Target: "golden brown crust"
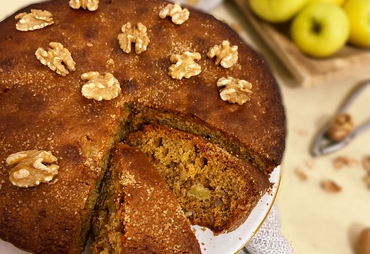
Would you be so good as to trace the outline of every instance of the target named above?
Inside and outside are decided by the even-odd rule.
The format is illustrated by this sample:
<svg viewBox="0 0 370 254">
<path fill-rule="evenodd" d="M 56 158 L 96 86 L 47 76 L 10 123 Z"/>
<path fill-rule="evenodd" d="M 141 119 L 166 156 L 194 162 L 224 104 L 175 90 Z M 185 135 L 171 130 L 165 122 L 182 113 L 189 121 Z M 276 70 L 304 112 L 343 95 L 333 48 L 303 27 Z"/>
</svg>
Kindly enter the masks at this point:
<svg viewBox="0 0 370 254">
<path fill-rule="evenodd" d="M 237 140 L 255 154 L 267 159 L 266 163 L 270 171 L 281 162 L 285 136 L 285 118 L 278 88 L 263 59 L 241 41 L 239 36 L 226 25 L 205 14 L 192 11 L 189 19 L 182 25 L 174 25 L 169 18 L 161 19 L 157 14 L 166 3 L 161 1 L 145 1 L 139 5 L 134 1 L 125 1 L 122 9 L 122 1 L 101 1 L 97 12 L 89 12 L 67 8 L 65 1 L 53 1 L 52 4 L 37 5 L 32 8 L 48 9 L 54 16 L 55 24 L 38 31 L 24 32 L 15 31 L 15 19 L 9 19 L 4 22 L 2 50 L 4 55 L 2 62 L 3 72 L 14 73 L 17 80 L 29 70 L 34 70 L 33 81 L 44 79 L 43 83 L 57 76 L 34 59 L 34 51 L 39 47 L 47 47 L 50 40 L 60 42 L 71 51 L 73 57 L 77 63 L 77 70 L 66 77 L 58 77 L 57 82 L 61 84 L 78 84 L 81 74 L 88 71 L 112 72 L 121 83 L 124 101 L 135 101 L 164 110 L 175 110 L 179 113 L 197 118 Z M 135 24 L 141 22 L 147 27 L 148 35 L 151 40 L 147 51 L 138 55 L 134 53 L 126 54 L 121 50 L 117 40 L 122 25 L 128 22 Z M 252 85 L 253 95 L 248 103 L 241 107 L 237 105 L 227 103 L 219 99 L 219 89 L 216 85 L 218 78 L 229 76 L 249 81 Z M 189 79 L 175 80 L 166 74 L 171 63 L 170 58 L 172 54 L 179 54 L 186 50 L 201 53 L 202 59 L 197 62 L 202 68 L 202 73 Z M 209 48 L 220 43 L 224 40 L 229 40 L 231 45 L 238 45 L 239 56 L 237 64 L 231 68 L 225 69 L 206 56 Z M 12 75 L 7 75 L 7 85 L 12 84 Z M 109 59 L 114 59 L 114 65 L 106 65 Z M 13 53 L 13 48 L 17 48 L 17 55 Z"/>
<path fill-rule="evenodd" d="M 228 138 L 234 140 L 261 159 L 267 168 L 267 174 L 276 166 L 280 164 L 284 148 L 285 130 L 285 117 L 277 85 L 263 60 L 252 50 L 242 42 L 236 33 L 223 23 L 205 14 L 191 11 L 190 19 L 180 26 L 173 24 L 168 18 L 162 19 L 158 17 L 159 10 L 168 3 L 159 0 L 143 1 L 101 0 L 97 12 L 70 9 L 67 0 L 57 0 L 27 7 L 16 13 L 36 9 L 47 10 L 53 14 L 54 24 L 40 30 L 21 32 L 16 30 L 14 15 L 0 23 L 0 228 L 0 238 L 11 242 L 20 248 L 39 253 L 78 253 L 83 248 L 90 215 L 96 196 L 95 192 L 101 177 L 101 173 L 120 127 L 120 121 L 125 119 L 121 109 L 127 101 L 192 118 L 218 131 Z M 9 167 L 5 163 L 5 159 L 12 153 L 30 149 L 50 150 L 58 159 L 59 171 L 54 184 L 42 184 L 35 188 L 21 189 L 10 184 L 8 180 Z M 122 94 L 115 100 L 98 102 L 81 97 L 81 74 L 90 71 L 111 72 L 121 84 Z M 39 62 L 34 55 L 38 47 L 47 48 L 50 41 L 60 42 L 69 49 L 76 64 L 76 70 L 64 77 L 57 74 Z M 253 85 L 253 94 L 250 101 L 242 106 L 227 103 L 219 99 L 219 89 L 216 85 L 217 78 L 228 75 L 247 80 Z M 140 22 L 147 27 L 150 40 L 148 50 L 138 55 L 133 52 L 126 54 L 120 49 L 117 39 L 121 26 L 129 21 L 133 24 Z M 186 50 L 200 52 L 202 59 L 198 61 L 202 68 L 202 74 L 188 79 L 174 80 L 167 73 L 171 55 Z M 226 40 L 239 47 L 239 59 L 237 64 L 228 70 L 214 64 L 214 60 L 206 57 L 207 49 Z"/>
</svg>

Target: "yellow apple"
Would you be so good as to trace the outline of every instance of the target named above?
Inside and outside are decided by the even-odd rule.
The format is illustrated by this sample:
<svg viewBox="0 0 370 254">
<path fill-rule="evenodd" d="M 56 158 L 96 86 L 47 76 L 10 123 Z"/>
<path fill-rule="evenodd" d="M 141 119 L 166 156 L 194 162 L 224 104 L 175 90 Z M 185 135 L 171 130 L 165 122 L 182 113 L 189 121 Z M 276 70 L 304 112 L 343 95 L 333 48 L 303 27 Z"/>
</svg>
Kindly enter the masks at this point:
<svg viewBox="0 0 370 254">
<path fill-rule="evenodd" d="M 307 1 L 310 3 L 323 2 L 332 3 L 337 5 L 340 6 L 346 1 L 344 0 L 311 0 Z"/>
<path fill-rule="evenodd" d="M 305 6 L 308 0 L 249 0 L 250 7 L 253 12 L 262 19 L 269 22 L 273 23 L 277 23 L 284 22 L 289 20 Z"/>
<path fill-rule="evenodd" d="M 310 56 L 321 58 L 330 56 L 339 50 L 347 41 L 349 34 L 349 21 L 343 9 L 336 5 L 329 3 L 314 3 L 306 6 L 293 20 L 290 29 L 291 38 L 301 51 Z"/>
<path fill-rule="evenodd" d="M 344 4 L 343 8 L 347 15 L 349 20 L 350 28 L 349 42 L 354 45 L 362 47 L 370 47 L 370 0 L 349 0 Z"/>
</svg>

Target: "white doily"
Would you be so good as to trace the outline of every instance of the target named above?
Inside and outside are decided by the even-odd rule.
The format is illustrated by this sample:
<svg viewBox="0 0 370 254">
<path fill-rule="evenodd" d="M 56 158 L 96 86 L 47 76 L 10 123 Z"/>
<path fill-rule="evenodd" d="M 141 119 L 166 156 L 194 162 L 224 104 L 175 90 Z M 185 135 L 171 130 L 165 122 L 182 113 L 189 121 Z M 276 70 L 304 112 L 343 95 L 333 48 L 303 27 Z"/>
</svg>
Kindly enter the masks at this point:
<svg viewBox="0 0 370 254">
<path fill-rule="evenodd" d="M 282 234 L 280 228 L 280 224 L 276 207 L 274 205 L 271 210 L 265 221 L 259 230 L 256 234 L 246 246 L 239 254 L 293 254 L 294 252 L 290 244 L 287 240 Z"/>
</svg>

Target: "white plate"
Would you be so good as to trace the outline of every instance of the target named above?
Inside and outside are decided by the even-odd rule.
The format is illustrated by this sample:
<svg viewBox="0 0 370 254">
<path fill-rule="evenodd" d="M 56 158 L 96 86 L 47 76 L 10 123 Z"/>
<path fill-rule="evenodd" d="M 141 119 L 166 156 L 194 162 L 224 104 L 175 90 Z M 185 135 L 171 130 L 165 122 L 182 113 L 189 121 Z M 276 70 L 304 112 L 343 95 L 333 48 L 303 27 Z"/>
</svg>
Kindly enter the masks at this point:
<svg viewBox="0 0 370 254">
<path fill-rule="evenodd" d="M 280 184 L 280 166 L 278 166 L 271 175 L 270 180 L 274 184 L 271 190 L 263 196 L 244 224 L 234 231 L 230 233 L 217 236 L 214 236 L 211 231 L 197 226 L 194 227 L 196 231 L 196 235 L 201 245 L 202 253 L 222 254 L 227 253 L 234 253 L 240 251 L 254 235 L 266 218 L 275 200 Z M 35 2 L 41 2 L 45 0 L 14 0 L 10 1 L 1 1 L 0 6 L 0 20 L 1 20 L 12 14 L 21 8 Z M 0 240 L 0 254 L 22 254 L 27 253 L 16 248 L 11 244 Z M 85 254 L 89 253 L 88 251 L 84 251 Z"/>
<path fill-rule="evenodd" d="M 236 253 L 240 251 L 251 239 L 259 229 L 265 220 L 274 203 L 280 186 L 281 178 L 280 166 L 278 166 L 271 175 L 269 179 L 271 183 L 274 183 L 272 188 L 263 196 L 246 221 L 238 228 L 234 231 L 226 234 L 222 234 L 218 236 L 214 236 L 210 230 L 195 226 L 197 239 L 201 245 L 202 254 L 208 253 L 215 254 Z"/>
</svg>

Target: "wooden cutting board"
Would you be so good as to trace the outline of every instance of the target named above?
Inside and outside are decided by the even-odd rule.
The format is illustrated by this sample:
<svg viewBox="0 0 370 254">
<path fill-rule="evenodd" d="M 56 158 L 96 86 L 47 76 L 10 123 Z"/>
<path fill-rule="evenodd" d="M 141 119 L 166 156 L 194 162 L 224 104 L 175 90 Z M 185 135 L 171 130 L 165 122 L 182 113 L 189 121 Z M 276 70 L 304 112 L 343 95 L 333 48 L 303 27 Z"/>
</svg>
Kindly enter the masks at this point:
<svg viewBox="0 0 370 254">
<path fill-rule="evenodd" d="M 370 79 L 370 49 L 363 49 L 347 45 L 334 55 L 328 58 L 322 59 L 317 59 L 306 56 L 301 52 L 289 38 L 289 24 L 281 24 L 277 25 L 268 23 L 263 21 L 254 15 L 250 9 L 248 0 L 233 0 L 240 8 L 250 23 L 264 40 L 291 72 L 301 86 L 307 87 L 329 83 L 335 83 L 335 81 L 346 79 L 355 76 L 365 79 Z"/>
</svg>

